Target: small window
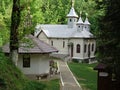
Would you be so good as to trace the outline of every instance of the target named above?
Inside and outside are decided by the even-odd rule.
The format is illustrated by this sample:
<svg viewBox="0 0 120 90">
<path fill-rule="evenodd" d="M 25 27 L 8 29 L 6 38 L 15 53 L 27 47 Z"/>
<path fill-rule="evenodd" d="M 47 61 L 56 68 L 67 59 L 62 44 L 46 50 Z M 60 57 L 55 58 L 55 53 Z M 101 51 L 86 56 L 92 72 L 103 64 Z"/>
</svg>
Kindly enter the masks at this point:
<svg viewBox="0 0 120 90">
<path fill-rule="evenodd" d="M 24 55 L 23 56 L 23 67 L 27 68 L 30 67 L 30 55 L 26 54 Z"/>
<path fill-rule="evenodd" d="M 74 23 L 76 20 L 77 19 L 74 19 Z"/>
<path fill-rule="evenodd" d="M 80 54 L 80 44 L 77 44 L 76 50 L 78 54 L 79 52 Z"/>
<path fill-rule="evenodd" d="M 79 28 L 81 27 L 79 26 L 78 26 Z"/>
<path fill-rule="evenodd" d="M 63 49 L 65 46 L 65 41 L 63 41 Z"/>
<path fill-rule="evenodd" d="M 92 44 L 92 51 L 94 51 L 94 44 Z"/>
<path fill-rule="evenodd" d="M 72 22 L 72 19 L 70 19 L 70 22 Z"/>
<path fill-rule="evenodd" d="M 87 47 L 85 43 L 84 48 L 84 53 L 86 53 L 86 49 Z"/>
<path fill-rule="evenodd" d="M 51 45 L 53 46 L 53 41 L 51 41 Z"/>
</svg>

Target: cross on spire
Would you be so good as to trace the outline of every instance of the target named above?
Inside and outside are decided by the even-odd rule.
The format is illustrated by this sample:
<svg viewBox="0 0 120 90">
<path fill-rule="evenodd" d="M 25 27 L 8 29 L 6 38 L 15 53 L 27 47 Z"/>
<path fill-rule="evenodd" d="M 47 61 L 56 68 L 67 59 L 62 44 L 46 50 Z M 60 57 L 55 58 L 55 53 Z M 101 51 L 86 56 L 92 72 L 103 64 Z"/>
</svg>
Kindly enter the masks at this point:
<svg viewBox="0 0 120 90">
<path fill-rule="evenodd" d="M 82 11 L 80 11 L 80 18 L 82 14 Z"/>
<path fill-rule="evenodd" d="M 72 7 L 74 7 L 75 0 L 72 0 Z"/>
</svg>

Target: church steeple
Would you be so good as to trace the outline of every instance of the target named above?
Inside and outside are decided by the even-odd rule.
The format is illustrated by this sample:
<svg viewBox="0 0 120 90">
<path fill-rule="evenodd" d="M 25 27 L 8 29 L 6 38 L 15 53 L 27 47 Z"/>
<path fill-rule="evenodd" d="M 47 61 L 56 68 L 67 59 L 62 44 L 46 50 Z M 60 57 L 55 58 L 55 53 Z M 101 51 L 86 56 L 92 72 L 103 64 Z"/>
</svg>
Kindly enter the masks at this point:
<svg viewBox="0 0 120 90">
<path fill-rule="evenodd" d="M 68 15 L 67 14 L 68 22 L 68 26 L 69 28 L 73 28 L 75 25 L 77 21 L 78 16 L 75 11 L 74 6 L 74 0 L 72 0 L 72 6 Z"/>
<path fill-rule="evenodd" d="M 90 25 L 91 25 L 88 19 L 88 14 L 86 12 L 86 18 L 84 22 L 84 28 L 88 31 L 90 31 Z"/>
<path fill-rule="evenodd" d="M 80 16 L 78 21 L 76 25 L 77 25 L 77 29 L 78 31 L 82 31 L 83 29 L 84 24 L 82 19 L 81 16 L 82 12 L 80 12 Z"/>
</svg>

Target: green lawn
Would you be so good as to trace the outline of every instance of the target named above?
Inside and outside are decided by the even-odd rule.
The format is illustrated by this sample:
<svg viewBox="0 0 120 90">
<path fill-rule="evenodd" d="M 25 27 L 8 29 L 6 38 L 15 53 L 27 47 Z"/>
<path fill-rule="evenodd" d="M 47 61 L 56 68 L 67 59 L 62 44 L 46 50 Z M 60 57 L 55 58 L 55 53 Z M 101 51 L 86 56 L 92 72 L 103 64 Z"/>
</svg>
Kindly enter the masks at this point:
<svg viewBox="0 0 120 90">
<path fill-rule="evenodd" d="M 98 64 L 92 64 L 78 63 L 68 63 L 69 66 L 71 70 L 77 79 L 81 86 L 82 86 L 83 90 L 97 90 L 97 72 L 93 70 L 93 66 L 94 67 Z"/>
<path fill-rule="evenodd" d="M 59 79 L 53 79 L 55 80 L 45 81 L 41 81 L 42 84 L 46 85 L 45 89 L 43 90 L 60 90 L 60 83 Z"/>
</svg>

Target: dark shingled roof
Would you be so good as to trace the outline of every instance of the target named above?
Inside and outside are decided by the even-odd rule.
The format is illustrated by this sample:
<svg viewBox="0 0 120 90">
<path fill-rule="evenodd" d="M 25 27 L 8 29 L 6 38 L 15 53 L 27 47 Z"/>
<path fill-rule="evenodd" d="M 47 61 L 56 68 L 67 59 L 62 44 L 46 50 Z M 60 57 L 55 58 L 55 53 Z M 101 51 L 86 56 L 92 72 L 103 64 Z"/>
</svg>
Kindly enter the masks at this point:
<svg viewBox="0 0 120 90">
<path fill-rule="evenodd" d="M 27 37 L 31 40 L 33 41 L 31 42 L 33 42 L 31 47 L 26 47 L 27 44 L 24 43 L 20 44 L 19 51 L 19 53 L 46 53 L 57 52 L 58 50 L 57 49 L 42 41 L 32 35 L 28 35 Z M 10 44 L 7 44 L 2 47 L 3 51 L 3 52 L 8 53 L 10 52 L 9 45 Z"/>
</svg>

